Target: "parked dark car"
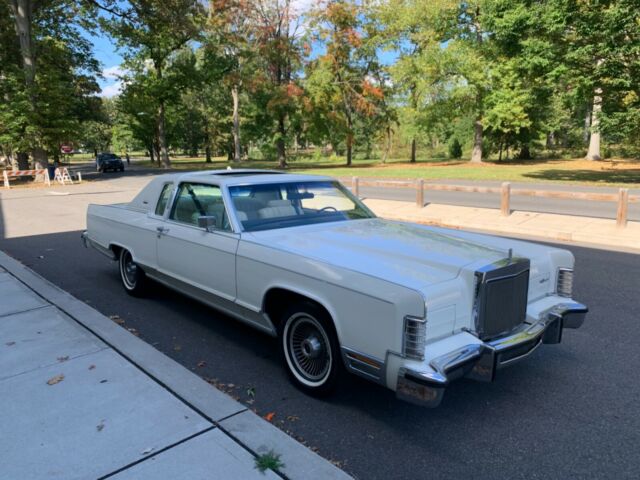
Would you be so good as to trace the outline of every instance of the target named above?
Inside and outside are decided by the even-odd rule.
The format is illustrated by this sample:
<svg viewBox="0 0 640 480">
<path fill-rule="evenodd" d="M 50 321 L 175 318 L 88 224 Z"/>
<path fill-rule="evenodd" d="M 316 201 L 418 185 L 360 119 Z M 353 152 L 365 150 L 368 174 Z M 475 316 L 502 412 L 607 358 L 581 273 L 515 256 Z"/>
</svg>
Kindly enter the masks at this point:
<svg viewBox="0 0 640 480">
<path fill-rule="evenodd" d="M 96 162 L 96 170 L 101 173 L 108 170 L 119 171 L 124 171 L 124 164 L 121 158 L 115 154 L 111 153 L 101 153 L 97 155 Z"/>
</svg>

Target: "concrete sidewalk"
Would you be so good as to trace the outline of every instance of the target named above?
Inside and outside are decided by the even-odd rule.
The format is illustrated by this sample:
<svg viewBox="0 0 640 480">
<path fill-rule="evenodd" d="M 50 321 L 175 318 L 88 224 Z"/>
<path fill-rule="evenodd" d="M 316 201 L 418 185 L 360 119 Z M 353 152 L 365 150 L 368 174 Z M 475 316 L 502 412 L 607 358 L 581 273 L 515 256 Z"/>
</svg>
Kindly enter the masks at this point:
<svg viewBox="0 0 640 480">
<path fill-rule="evenodd" d="M 615 220 L 596 218 L 518 211 L 512 212 L 510 216 L 502 216 L 499 209 L 467 207 L 437 204 L 429 204 L 421 209 L 413 202 L 372 199 L 365 199 L 365 204 L 381 217 L 398 220 L 440 226 L 457 229 L 466 229 L 517 237 L 534 238 L 542 240 L 577 243 L 592 247 L 607 249 L 615 249 L 640 254 L 640 222 L 628 222 L 627 228 L 617 228 Z"/>
<path fill-rule="evenodd" d="M 109 478 L 125 479 L 328 478 L 349 478 L 346 474 L 246 408 L 82 302 L 56 287 L 0 251 L 0 460 L 0 479 L 86 479 Z M 263 473 L 256 469 L 256 458 L 269 452 L 279 455 L 282 465 L 277 473 L 269 469 Z"/>
</svg>

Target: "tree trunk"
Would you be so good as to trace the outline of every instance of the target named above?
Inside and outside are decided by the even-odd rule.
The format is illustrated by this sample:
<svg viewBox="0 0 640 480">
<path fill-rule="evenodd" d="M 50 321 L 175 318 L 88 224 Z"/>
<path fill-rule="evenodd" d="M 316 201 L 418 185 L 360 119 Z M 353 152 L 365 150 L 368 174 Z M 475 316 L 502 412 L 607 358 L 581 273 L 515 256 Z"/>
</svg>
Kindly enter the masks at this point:
<svg viewBox="0 0 640 480">
<path fill-rule="evenodd" d="M 20 45 L 20 49 L 22 60 L 22 65 L 24 73 L 26 85 L 29 91 L 34 84 L 36 69 L 35 58 L 33 48 L 32 30 L 31 28 L 33 9 L 33 2 L 30 0 L 12 0 L 11 5 L 14 15 L 16 32 L 18 36 Z M 29 92 L 31 96 L 33 92 Z"/>
<path fill-rule="evenodd" d="M 584 117 L 583 139 L 584 145 L 588 145 L 589 141 L 591 125 L 592 111 L 592 105 L 588 105 L 586 109 L 585 118 Z"/>
<path fill-rule="evenodd" d="M 588 152 L 585 158 L 588 160 L 602 160 L 600 145 L 601 137 L 599 129 L 599 117 L 602 107 L 602 89 L 596 87 L 591 118 L 591 129 Z"/>
<path fill-rule="evenodd" d="M 411 163 L 415 163 L 416 161 L 416 140 L 414 137 L 411 142 L 411 154 L 410 161 Z"/>
<path fill-rule="evenodd" d="M 386 132 L 386 141 L 385 150 L 383 156 L 383 163 L 386 163 L 387 160 L 391 149 L 392 141 L 392 134 L 391 127 L 387 125 Z"/>
<path fill-rule="evenodd" d="M 352 155 L 353 139 L 353 135 L 350 133 L 347 134 L 346 143 L 346 162 L 347 166 L 351 166 L 352 164 Z"/>
<path fill-rule="evenodd" d="M 158 114 L 158 144 L 160 152 L 160 159 L 162 164 L 162 168 L 169 169 L 171 165 L 168 152 L 166 140 L 165 123 L 165 107 L 164 100 L 161 100 L 159 105 Z"/>
<path fill-rule="evenodd" d="M 478 118 L 474 123 L 474 139 L 471 160 L 472 163 L 482 163 L 482 150 L 483 130 L 483 126 Z"/>
<path fill-rule="evenodd" d="M 156 159 L 159 168 L 161 166 L 161 162 L 160 149 L 158 136 L 156 135 L 154 139 L 154 148 Z"/>
<path fill-rule="evenodd" d="M 233 123 L 233 131 L 234 149 L 234 153 L 233 162 L 241 162 L 241 144 L 240 133 L 239 110 L 239 95 L 238 86 L 234 85 L 232 89 L 233 111 L 233 115 L 232 119 Z"/>
<path fill-rule="evenodd" d="M 43 169 L 48 167 L 48 157 L 45 149 L 37 147 L 32 150 L 32 154 L 34 166 L 35 169 Z"/>
<path fill-rule="evenodd" d="M 279 168 L 286 168 L 287 164 L 286 159 L 286 149 L 285 138 L 286 134 L 285 121 L 285 116 L 282 112 L 278 118 L 278 138 L 276 143 L 277 151 L 277 155 Z"/>
<path fill-rule="evenodd" d="M 523 145 L 519 153 L 519 159 L 524 160 L 532 159 L 531 158 L 531 154 L 530 150 L 529 145 Z"/>
<path fill-rule="evenodd" d="M 148 147 L 148 148 L 151 164 L 155 163 L 154 162 L 154 149 L 153 142 Z"/>
<path fill-rule="evenodd" d="M 20 170 L 28 170 L 29 168 L 29 157 L 27 153 L 23 152 L 18 152 L 16 155 L 16 159 L 17 169 Z"/>
<path fill-rule="evenodd" d="M 553 149 L 555 146 L 555 133 L 553 132 L 548 132 L 546 138 L 546 148 L 549 149 Z"/>
</svg>

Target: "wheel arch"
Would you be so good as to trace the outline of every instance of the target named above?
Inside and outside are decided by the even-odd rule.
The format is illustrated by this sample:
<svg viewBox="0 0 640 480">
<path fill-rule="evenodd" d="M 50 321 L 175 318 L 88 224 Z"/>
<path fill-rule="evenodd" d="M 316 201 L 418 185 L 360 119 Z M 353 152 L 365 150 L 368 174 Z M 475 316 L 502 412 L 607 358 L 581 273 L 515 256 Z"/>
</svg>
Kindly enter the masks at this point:
<svg viewBox="0 0 640 480">
<path fill-rule="evenodd" d="M 335 311 L 329 302 L 313 294 L 291 286 L 271 286 L 264 292 L 262 303 L 262 310 L 277 330 L 281 327 L 282 315 L 292 302 L 311 302 L 320 308 L 327 314 L 333 326 L 340 345 L 342 345 L 340 328 L 336 320 L 337 316 Z"/>
</svg>

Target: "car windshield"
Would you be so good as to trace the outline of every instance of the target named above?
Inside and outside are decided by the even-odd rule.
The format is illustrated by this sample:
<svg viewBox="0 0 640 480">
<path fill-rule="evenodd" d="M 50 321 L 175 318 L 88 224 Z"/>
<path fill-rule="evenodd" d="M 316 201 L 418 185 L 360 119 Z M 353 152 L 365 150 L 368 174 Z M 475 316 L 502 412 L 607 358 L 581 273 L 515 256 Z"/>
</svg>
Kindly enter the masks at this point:
<svg viewBox="0 0 640 480">
<path fill-rule="evenodd" d="M 255 231 L 281 228 L 327 222 L 372 218 L 376 216 L 349 193 L 342 185 L 335 181 L 303 181 L 237 186 L 230 186 L 229 190 L 238 218 L 246 231 Z"/>
</svg>

